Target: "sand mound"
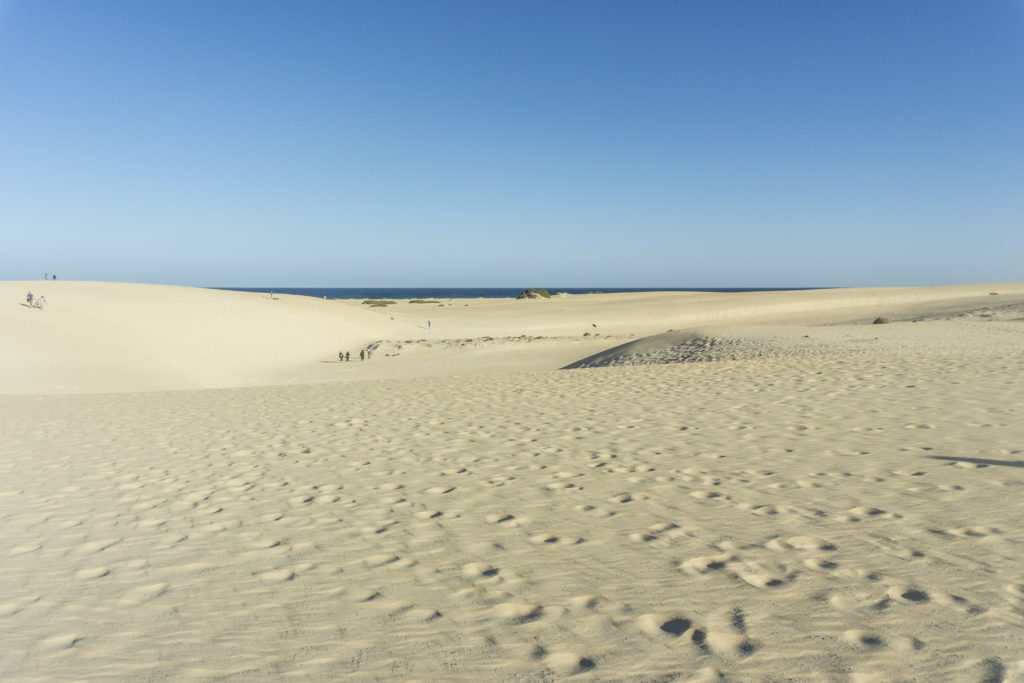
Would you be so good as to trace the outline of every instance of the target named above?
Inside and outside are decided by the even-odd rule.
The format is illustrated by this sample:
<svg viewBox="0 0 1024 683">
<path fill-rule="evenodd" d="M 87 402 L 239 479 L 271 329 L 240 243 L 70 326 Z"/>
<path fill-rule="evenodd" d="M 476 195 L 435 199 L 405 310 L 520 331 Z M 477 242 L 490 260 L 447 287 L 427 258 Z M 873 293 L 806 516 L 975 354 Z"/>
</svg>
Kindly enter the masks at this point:
<svg viewBox="0 0 1024 683">
<path fill-rule="evenodd" d="M 740 339 L 725 339 L 687 331 L 669 331 L 664 333 L 625 343 L 592 355 L 568 365 L 562 369 L 570 369 L 695 362 L 705 362 L 717 360 L 735 360 L 741 358 L 751 358 L 768 353 L 768 349 Z"/>
<path fill-rule="evenodd" d="M 306 297 L 261 294 L 154 285 L 115 283 L 66 282 L 0 283 L 0 300 L 12 302 L 0 308 L 0 345 L 5 352 L 0 360 L 0 393 L 65 393 L 207 388 L 280 383 L 288 369 L 334 358 L 340 349 L 353 348 L 386 334 L 404 333 L 405 326 L 350 302 L 327 301 Z M 47 296 L 48 306 L 43 311 L 18 304 L 29 290 Z"/>
<path fill-rule="evenodd" d="M 1016 320 L 1023 314 L 1024 283 L 923 288 L 886 288 L 743 293 L 653 292 L 559 296 L 534 306 L 514 299 L 445 300 L 428 306 L 406 302 L 375 309 L 353 301 L 139 284 L 50 281 L 0 283 L 0 344 L 0 393 L 25 394 L 174 390 L 518 371 L 553 370 L 583 359 L 578 367 L 752 358 L 776 355 L 777 341 L 733 329 L 737 326 L 859 324 L 884 316 L 896 322 L 956 316 L 963 320 Z M 337 352 L 347 350 L 358 360 L 358 350 L 376 342 L 379 349 L 372 363 L 338 363 Z M 41 311 L 23 304 L 29 290 L 48 299 L 49 305 Z M 663 330 L 725 330 L 698 340 Z M 786 354 L 803 347 L 785 338 Z M 607 349 L 632 338 L 631 347 Z"/>
</svg>

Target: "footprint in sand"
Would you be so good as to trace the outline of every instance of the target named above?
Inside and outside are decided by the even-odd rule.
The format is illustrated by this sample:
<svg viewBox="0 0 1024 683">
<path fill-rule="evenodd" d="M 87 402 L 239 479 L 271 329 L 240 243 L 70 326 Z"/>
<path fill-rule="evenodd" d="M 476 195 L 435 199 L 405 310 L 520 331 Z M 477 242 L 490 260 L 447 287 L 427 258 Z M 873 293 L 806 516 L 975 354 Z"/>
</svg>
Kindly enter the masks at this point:
<svg viewBox="0 0 1024 683">
<path fill-rule="evenodd" d="M 693 625 L 691 620 L 681 616 L 673 616 L 655 613 L 650 613 L 639 616 L 636 622 L 638 628 L 646 634 L 658 637 L 673 638 L 678 638 L 690 629 Z"/>
<path fill-rule="evenodd" d="M 92 554 L 102 551 L 120 542 L 122 538 L 110 538 L 107 539 L 92 541 L 80 544 L 72 552 L 83 555 Z"/>
<path fill-rule="evenodd" d="M 69 649 L 73 647 L 81 641 L 81 637 L 73 633 L 63 634 L 50 637 L 43 640 L 39 643 L 40 647 L 45 650 L 53 651 Z"/>
<path fill-rule="evenodd" d="M 434 609 L 426 608 L 417 608 L 406 611 L 403 616 L 410 621 L 425 622 L 430 622 L 441 617 L 442 613 Z"/>
<path fill-rule="evenodd" d="M 679 567 L 682 571 L 694 575 L 700 575 L 725 569 L 728 564 L 738 559 L 737 553 L 729 552 L 725 552 L 716 554 L 691 558 L 681 563 Z"/>
<path fill-rule="evenodd" d="M 887 598 L 878 599 L 877 593 L 864 591 L 860 592 L 852 592 L 848 591 L 836 592 L 831 594 L 828 599 L 830 605 L 837 609 L 845 611 L 858 611 L 864 609 L 884 609 L 888 607 L 890 602 Z"/>
<path fill-rule="evenodd" d="M 1000 534 L 999 530 L 988 526 L 972 526 L 968 527 L 961 527 L 947 530 L 946 533 L 963 538 L 983 538 L 991 535 Z"/>
<path fill-rule="evenodd" d="M 376 568 L 381 567 L 398 562 L 399 558 L 397 555 L 389 554 L 384 554 L 371 555 L 362 560 L 363 565 L 368 568 Z"/>
<path fill-rule="evenodd" d="M 534 620 L 541 616 L 543 609 L 540 605 L 525 603 L 504 602 L 496 605 L 490 610 L 490 616 L 494 619 L 503 623 L 510 624 L 519 624 Z"/>
<path fill-rule="evenodd" d="M 937 591 L 930 594 L 930 597 L 938 604 L 953 608 L 970 614 L 975 615 L 984 613 L 986 609 L 975 604 L 960 596 L 944 592 Z"/>
<path fill-rule="evenodd" d="M 373 608 L 386 612 L 390 616 L 395 616 L 411 610 L 414 605 L 410 602 L 401 600 L 374 600 L 370 603 Z"/>
<path fill-rule="evenodd" d="M 835 545 L 827 541 L 817 537 L 803 536 L 797 536 L 793 537 L 789 537 L 786 541 L 791 547 L 800 550 L 808 550 L 831 551 L 836 549 Z"/>
<path fill-rule="evenodd" d="M 766 548 L 776 551 L 804 550 L 811 551 L 832 551 L 836 549 L 834 545 L 823 539 L 815 537 L 803 536 L 798 536 L 785 539 L 778 538 L 768 541 L 765 545 Z"/>
<path fill-rule="evenodd" d="M 575 610 L 588 611 L 593 611 L 609 603 L 607 600 L 601 596 L 593 594 L 582 594 L 584 595 L 575 596 L 569 599 L 568 603 L 570 607 Z"/>
<path fill-rule="evenodd" d="M 496 524 L 513 527 L 518 525 L 513 515 L 509 514 L 498 513 L 485 516 L 485 521 L 492 524 Z"/>
<path fill-rule="evenodd" d="M 813 570 L 818 571 L 829 571 L 835 569 L 839 566 L 836 562 L 821 558 L 808 558 L 804 560 L 804 565 Z"/>
<path fill-rule="evenodd" d="M 21 601 L 4 603 L 0 604 L 0 617 L 13 615 L 21 611 L 27 607 L 39 601 L 39 596 L 35 596 L 30 598 L 19 600 Z"/>
<path fill-rule="evenodd" d="M 861 519 L 883 515 L 885 514 L 885 510 L 870 506 L 856 506 L 848 510 L 848 514 L 851 518 L 851 521 L 858 521 Z"/>
<path fill-rule="evenodd" d="M 603 516 L 614 516 L 619 513 L 604 508 L 585 504 L 579 504 L 573 507 L 574 511 L 593 514 Z"/>
<path fill-rule="evenodd" d="M 462 569 L 463 576 L 467 578 L 474 579 L 484 578 L 496 576 L 501 570 L 487 563 L 479 562 L 465 564 Z"/>
<path fill-rule="evenodd" d="M 875 632 L 861 629 L 852 629 L 844 632 L 841 637 L 847 644 L 857 649 L 866 650 L 876 649 L 884 647 L 886 644 L 883 638 Z"/>
<path fill-rule="evenodd" d="M 103 577 L 109 575 L 109 569 L 105 567 L 96 567 L 94 568 L 88 568 L 77 571 L 74 575 L 74 579 L 79 580 L 90 580 Z"/>
<path fill-rule="evenodd" d="M 12 547 L 8 552 L 8 556 L 16 556 L 31 553 L 42 549 L 42 544 L 31 542 Z"/>
<path fill-rule="evenodd" d="M 327 590 L 326 594 L 333 597 L 340 597 L 348 602 L 357 603 L 369 602 L 381 596 L 380 593 L 373 589 L 368 588 L 350 587 L 337 587 Z"/>
<path fill-rule="evenodd" d="M 573 651 L 558 651 L 550 654 L 543 658 L 544 663 L 553 673 L 563 676 L 570 676 L 590 670 L 596 666 L 592 658 Z"/>
<path fill-rule="evenodd" d="M 664 535 L 667 539 L 672 536 L 671 532 L 678 529 L 678 525 L 668 522 L 660 522 L 649 527 L 647 531 L 630 534 L 629 539 L 635 542 L 648 542 L 660 540 Z"/>
<path fill-rule="evenodd" d="M 292 569 L 288 568 L 282 568 L 256 574 L 258 579 L 270 582 L 279 582 L 290 581 L 294 579 L 296 575 Z"/>
<path fill-rule="evenodd" d="M 919 604 L 931 601 L 928 593 L 918 588 L 910 586 L 897 585 L 888 588 L 886 594 L 888 598 L 900 602 L 910 604 Z"/>
<path fill-rule="evenodd" d="M 706 634 L 705 643 L 711 651 L 720 656 L 735 658 L 741 658 L 749 655 L 757 649 L 756 644 L 741 633 L 735 633 L 711 631 Z"/>
<path fill-rule="evenodd" d="M 740 562 L 728 567 L 736 577 L 757 588 L 777 588 L 791 581 L 795 575 L 784 565 L 761 561 L 753 561 L 749 562 Z"/>
<path fill-rule="evenodd" d="M 533 544 L 538 545 L 553 544 L 559 542 L 559 537 L 545 533 L 540 533 L 529 537 L 528 541 Z"/>
<path fill-rule="evenodd" d="M 158 583 L 139 587 L 127 591 L 119 602 L 121 605 L 128 606 L 140 605 L 156 598 L 164 594 L 169 588 L 169 584 L 165 583 Z"/>
</svg>

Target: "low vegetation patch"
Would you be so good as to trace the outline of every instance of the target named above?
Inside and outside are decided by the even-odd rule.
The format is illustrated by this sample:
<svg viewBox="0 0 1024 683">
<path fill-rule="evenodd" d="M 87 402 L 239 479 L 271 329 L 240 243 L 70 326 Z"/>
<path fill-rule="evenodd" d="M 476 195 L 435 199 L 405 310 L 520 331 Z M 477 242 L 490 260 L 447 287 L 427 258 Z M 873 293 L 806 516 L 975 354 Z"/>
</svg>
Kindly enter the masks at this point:
<svg viewBox="0 0 1024 683">
<path fill-rule="evenodd" d="M 551 296 L 547 289 L 530 288 L 525 290 L 518 295 L 518 299 L 550 298 Z"/>
<path fill-rule="evenodd" d="M 873 324 L 887 324 L 892 323 L 890 319 L 886 317 L 877 317 L 873 322 Z"/>
<path fill-rule="evenodd" d="M 413 299 L 408 302 L 414 304 L 438 304 L 442 303 L 438 300 L 430 299 Z"/>
<path fill-rule="evenodd" d="M 393 300 L 373 299 L 367 299 L 362 302 L 363 305 L 368 305 L 374 307 L 387 307 L 385 306 L 396 304 L 397 302 Z"/>
</svg>

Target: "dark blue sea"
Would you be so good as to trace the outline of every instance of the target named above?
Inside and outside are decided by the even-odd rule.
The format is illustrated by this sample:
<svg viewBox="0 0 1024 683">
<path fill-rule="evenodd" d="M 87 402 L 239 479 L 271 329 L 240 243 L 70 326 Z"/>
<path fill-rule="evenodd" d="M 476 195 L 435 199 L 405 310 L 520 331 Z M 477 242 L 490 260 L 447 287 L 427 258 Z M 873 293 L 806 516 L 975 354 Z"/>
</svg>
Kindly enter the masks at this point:
<svg viewBox="0 0 1024 683">
<path fill-rule="evenodd" d="M 300 288 L 234 287 L 215 287 L 224 290 L 267 293 L 290 294 L 332 299 L 391 299 L 395 300 L 412 299 L 464 298 L 516 298 L 524 288 L 324 288 Z M 612 293 L 664 291 L 705 292 L 794 291 L 813 288 L 777 288 L 769 287 L 747 288 L 683 288 L 661 287 L 633 288 L 596 288 L 546 287 L 550 293 L 563 292 L 571 294 L 582 294 L 595 292 Z"/>
</svg>

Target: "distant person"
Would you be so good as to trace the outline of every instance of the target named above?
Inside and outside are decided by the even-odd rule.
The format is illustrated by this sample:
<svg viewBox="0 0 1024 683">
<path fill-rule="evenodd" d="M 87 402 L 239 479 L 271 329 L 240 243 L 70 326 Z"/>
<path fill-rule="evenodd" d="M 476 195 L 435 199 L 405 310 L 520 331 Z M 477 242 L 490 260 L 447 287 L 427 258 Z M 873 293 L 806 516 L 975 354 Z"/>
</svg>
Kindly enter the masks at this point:
<svg viewBox="0 0 1024 683">
<path fill-rule="evenodd" d="M 338 357 L 339 355 L 339 362 L 344 362 L 344 352 L 339 352 Z"/>
<path fill-rule="evenodd" d="M 34 306 L 39 309 L 43 309 L 46 303 L 45 296 L 40 295 L 36 300 Z"/>
<path fill-rule="evenodd" d="M 372 350 L 368 347 L 366 350 L 366 355 L 368 361 L 372 356 Z"/>
<path fill-rule="evenodd" d="M 345 353 L 345 358 L 346 362 L 350 362 L 350 354 L 347 350 Z"/>
<path fill-rule="evenodd" d="M 360 361 L 364 361 L 365 359 L 365 350 L 360 350 Z"/>
<path fill-rule="evenodd" d="M 48 273 L 44 273 L 44 280 L 48 280 Z"/>
<path fill-rule="evenodd" d="M 33 303 L 34 296 L 32 292 L 28 291 L 26 299 L 28 307 L 32 307 Z"/>
<path fill-rule="evenodd" d="M 57 279 L 56 275 L 54 274 L 52 278 L 53 281 L 56 281 Z"/>
<path fill-rule="evenodd" d="M 429 319 L 428 321 L 428 328 L 429 330 L 431 326 L 431 322 Z"/>
</svg>

